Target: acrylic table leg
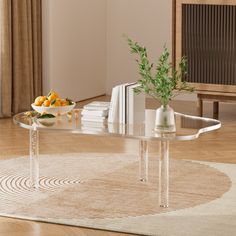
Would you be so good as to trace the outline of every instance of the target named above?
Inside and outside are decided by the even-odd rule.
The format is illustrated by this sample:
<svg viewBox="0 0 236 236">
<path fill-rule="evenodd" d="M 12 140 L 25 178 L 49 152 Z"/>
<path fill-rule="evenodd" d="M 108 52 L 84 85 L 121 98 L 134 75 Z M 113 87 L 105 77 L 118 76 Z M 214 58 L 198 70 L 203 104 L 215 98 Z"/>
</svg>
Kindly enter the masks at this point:
<svg viewBox="0 0 236 236">
<path fill-rule="evenodd" d="M 141 181 L 145 182 L 148 181 L 148 148 L 147 141 L 141 140 L 139 142 L 139 169 L 140 181 Z"/>
<path fill-rule="evenodd" d="M 159 201 L 160 207 L 168 207 L 169 205 L 169 141 L 160 141 L 160 145 L 159 162 Z"/>
<path fill-rule="evenodd" d="M 30 130 L 30 177 L 31 185 L 32 187 L 37 189 L 39 186 L 39 149 L 39 135 L 38 130 L 33 128 L 33 129 Z"/>
</svg>

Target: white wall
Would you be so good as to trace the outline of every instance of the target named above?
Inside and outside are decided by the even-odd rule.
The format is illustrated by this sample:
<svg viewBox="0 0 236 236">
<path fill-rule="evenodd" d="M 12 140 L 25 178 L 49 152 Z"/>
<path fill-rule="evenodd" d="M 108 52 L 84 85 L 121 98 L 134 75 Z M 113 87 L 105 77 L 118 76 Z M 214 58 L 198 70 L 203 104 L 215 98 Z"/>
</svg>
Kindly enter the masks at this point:
<svg viewBox="0 0 236 236">
<path fill-rule="evenodd" d="M 125 34 L 147 47 L 151 60 L 156 63 L 165 43 L 171 51 L 172 32 L 172 0 L 158 0 L 43 0 L 43 39 L 44 93 L 46 93 L 51 89 L 55 89 L 63 96 L 68 96 L 75 100 L 80 100 L 99 95 L 106 92 L 109 94 L 113 86 L 122 83 L 135 81 L 139 79 L 138 70 L 134 55 L 131 55 L 126 40 L 121 36 Z"/>
<path fill-rule="evenodd" d="M 153 62 L 156 62 L 163 48 L 165 43 L 171 51 L 172 33 L 172 1 L 170 0 L 108 0 L 107 15 L 107 72 L 107 76 L 106 89 L 107 93 L 110 93 L 112 87 L 117 84 L 127 82 L 137 81 L 139 78 L 137 65 L 135 61 L 135 56 L 130 54 L 130 51 L 125 40 L 122 36 L 124 33 L 134 40 L 139 42 L 141 44 L 146 46 L 150 57 Z"/>
<path fill-rule="evenodd" d="M 107 0 L 43 0 L 43 85 L 43 90 L 45 95 L 50 89 L 55 89 L 60 93 L 62 97 L 69 97 L 77 101 L 105 93 L 106 69 L 106 4 Z"/>
</svg>

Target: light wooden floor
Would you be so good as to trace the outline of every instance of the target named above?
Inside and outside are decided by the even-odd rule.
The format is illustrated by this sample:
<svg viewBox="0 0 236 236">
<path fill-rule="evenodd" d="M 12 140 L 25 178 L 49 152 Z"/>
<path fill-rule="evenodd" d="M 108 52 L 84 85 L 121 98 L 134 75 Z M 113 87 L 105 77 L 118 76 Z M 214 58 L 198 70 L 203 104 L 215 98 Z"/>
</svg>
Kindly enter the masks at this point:
<svg viewBox="0 0 236 236">
<path fill-rule="evenodd" d="M 186 142 L 174 142 L 171 146 L 171 157 L 178 159 L 189 159 L 231 163 L 236 163 L 236 104 L 220 104 L 220 119 L 222 122 L 222 128 L 214 132 L 202 135 L 198 140 Z M 54 133 L 47 134 L 45 133 L 40 136 L 40 153 L 51 153 L 74 152 L 124 152 L 129 153 L 138 152 L 138 143 L 134 140 L 125 140 L 118 138 L 106 138 L 108 137 L 99 138 L 87 136 L 65 135 L 58 135 Z M 117 233 L 74 227 L 34 222 L 5 218 L 0 218 L 0 236 L 63 236 L 86 235 L 112 235 L 126 235 L 128 234 Z M 24 129 L 20 128 L 13 124 L 11 119 L 0 119 L 0 159 L 7 159 L 22 155 L 28 155 L 28 131 Z M 186 102 L 173 102 L 172 107 L 177 111 L 189 114 L 196 114 L 196 104 L 193 102 Z M 204 108 L 204 116 L 211 117 L 212 107 L 210 103 L 205 103 Z M 158 149 L 158 144 L 153 141 L 150 145 L 150 151 L 156 153 Z M 159 105 L 152 101 L 147 101 L 147 108 L 155 108 Z M 110 97 L 102 97 L 95 100 L 108 100 Z M 86 102 L 78 104 L 81 106 Z"/>
</svg>

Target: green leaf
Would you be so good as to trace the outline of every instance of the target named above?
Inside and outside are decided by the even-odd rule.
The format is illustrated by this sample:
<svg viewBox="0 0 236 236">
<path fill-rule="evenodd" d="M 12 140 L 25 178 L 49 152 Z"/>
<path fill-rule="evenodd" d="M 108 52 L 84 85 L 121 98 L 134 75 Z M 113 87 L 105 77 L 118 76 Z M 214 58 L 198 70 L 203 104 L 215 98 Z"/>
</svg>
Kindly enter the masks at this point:
<svg viewBox="0 0 236 236">
<path fill-rule="evenodd" d="M 143 92 L 150 95 L 155 98 L 159 100 L 163 105 L 167 105 L 168 103 L 175 95 L 184 90 L 190 92 L 194 90 L 186 81 L 187 73 L 187 61 L 186 56 L 182 58 L 179 64 L 179 68 L 178 72 L 173 66 L 173 64 L 170 60 L 170 54 L 166 46 L 164 46 L 163 51 L 158 60 L 156 68 L 155 75 L 152 74 L 153 64 L 148 61 L 148 55 L 146 47 L 143 47 L 126 36 L 127 41 L 132 53 L 136 54 L 140 58 L 135 60 L 138 63 L 139 71 L 141 78 L 138 82 L 140 87 L 134 90 L 136 94 L 137 93 Z"/>
<path fill-rule="evenodd" d="M 68 98 L 66 98 L 66 101 L 70 102 L 69 103 L 69 105 L 73 105 L 73 100 Z"/>
<path fill-rule="evenodd" d="M 55 118 L 56 117 L 52 114 L 44 114 L 37 117 L 39 119 Z"/>
<path fill-rule="evenodd" d="M 52 99 L 51 105 L 54 105 L 56 101 L 56 99 L 54 99 L 53 101 Z"/>
<path fill-rule="evenodd" d="M 48 97 L 51 95 L 52 91 L 50 91 L 47 96 Z"/>
</svg>

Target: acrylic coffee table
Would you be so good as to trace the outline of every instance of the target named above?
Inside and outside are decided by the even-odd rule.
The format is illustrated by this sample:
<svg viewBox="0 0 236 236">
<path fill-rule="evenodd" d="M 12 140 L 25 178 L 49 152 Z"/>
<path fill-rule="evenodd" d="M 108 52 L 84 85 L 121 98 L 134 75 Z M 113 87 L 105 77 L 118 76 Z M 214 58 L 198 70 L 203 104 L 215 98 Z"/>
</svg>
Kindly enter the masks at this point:
<svg viewBox="0 0 236 236">
<path fill-rule="evenodd" d="M 14 116 L 13 121 L 18 125 L 23 128 L 29 129 L 30 147 L 30 176 L 32 187 L 37 188 L 39 187 L 39 132 L 47 132 L 51 131 L 72 133 L 82 135 L 113 136 L 125 138 L 136 139 L 139 141 L 139 172 L 141 181 L 148 181 L 148 141 L 153 140 L 160 143 L 159 162 L 159 203 L 161 207 L 168 207 L 169 201 L 169 141 L 185 141 L 197 139 L 200 134 L 218 129 L 221 127 L 220 121 L 212 119 L 200 117 L 191 116 L 178 113 L 175 113 L 176 127 L 176 133 L 158 133 L 154 131 L 155 110 L 148 110 L 144 124 L 130 125 L 122 125 L 117 123 L 111 124 L 103 124 L 91 122 L 81 122 L 80 110 L 72 111 L 72 115 L 68 116 L 69 115 L 58 116 L 53 124 L 49 124 L 45 125 L 40 123 L 36 118 L 28 117 L 24 113 L 20 113 Z"/>
</svg>

